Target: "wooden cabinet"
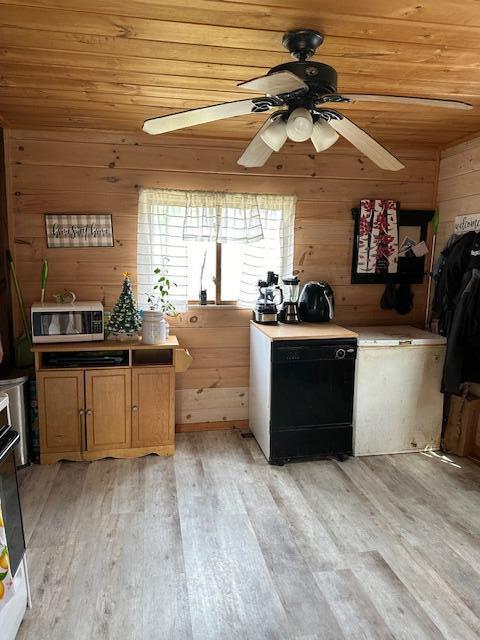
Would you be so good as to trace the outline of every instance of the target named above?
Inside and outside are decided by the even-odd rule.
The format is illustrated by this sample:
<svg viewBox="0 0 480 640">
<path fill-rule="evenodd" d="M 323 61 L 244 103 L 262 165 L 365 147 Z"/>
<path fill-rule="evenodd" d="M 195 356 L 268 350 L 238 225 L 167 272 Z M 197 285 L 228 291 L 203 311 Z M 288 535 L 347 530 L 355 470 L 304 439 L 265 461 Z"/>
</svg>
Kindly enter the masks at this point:
<svg viewBox="0 0 480 640">
<path fill-rule="evenodd" d="M 127 448 L 131 447 L 131 369 L 113 369 L 88 370 L 85 372 L 86 426 L 86 451 L 96 451 Z"/>
<path fill-rule="evenodd" d="M 41 463 L 51 463 L 62 459 L 77 460 L 92 460 L 105 457 L 132 457 L 154 453 L 168 456 L 174 453 L 175 424 L 175 370 L 185 371 L 191 361 L 191 356 L 179 348 L 177 339 L 173 335 L 165 345 L 149 346 L 138 343 L 128 345 L 105 342 L 101 343 L 39 345 L 34 347 L 37 376 L 41 453 Z M 93 365 L 101 358 L 91 360 L 93 366 L 88 366 L 88 357 L 82 358 L 82 367 L 65 370 L 59 368 L 58 352 L 66 352 L 68 365 L 68 354 L 79 352 L 116 351 L 123 354 L 118 365 L 101 367 Z M 56 353 L 55 369 L 51 365 L 50 353 Z"/>
<path fill-rule="evenodd" d="M 49 371 L 37 373 L 37 389 L 39 416 L 41 452 L 46 454 L 53 453 L 70 453 L 74 458 L 76 453 L 80 458 L 82 447 L 82 434 L 84 407 L 84 372 L 72 371 Z"/>
<path fill-rule="evenodd" d="M 174 372 L 172 368 L 147 367 L 141 367 L 132 369 L 132 447 L 147 447 L 156 443 L 167 444 L 173 441 L 174 437 L 174 387 L 175 383 Z"/>
</svg>

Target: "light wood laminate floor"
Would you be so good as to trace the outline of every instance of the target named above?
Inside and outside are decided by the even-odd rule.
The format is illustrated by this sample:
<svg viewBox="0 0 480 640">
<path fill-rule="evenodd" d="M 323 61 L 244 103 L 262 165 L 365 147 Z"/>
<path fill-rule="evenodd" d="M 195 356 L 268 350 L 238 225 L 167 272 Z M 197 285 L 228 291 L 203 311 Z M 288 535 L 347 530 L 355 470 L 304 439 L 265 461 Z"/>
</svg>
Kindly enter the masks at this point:
<svg viewBox="0 0 480 640">
<path fill-rule="evenodd" d="M 480 468 L 469 460 L 422 453 L 293 464 L 282 467 L 268 467 L 255 442 L 233 431 L 178 435 L 176 457 L 168 459 L 151 456 L 134 460 L 113 460 L 34 467 L 22 473 L 21 484 L 33 602 L 20 630 L 18 640 L 184 640 L 279 639 L 314 640 L 337 639 L 472 640 L 480 637 Z"/>
</svg>

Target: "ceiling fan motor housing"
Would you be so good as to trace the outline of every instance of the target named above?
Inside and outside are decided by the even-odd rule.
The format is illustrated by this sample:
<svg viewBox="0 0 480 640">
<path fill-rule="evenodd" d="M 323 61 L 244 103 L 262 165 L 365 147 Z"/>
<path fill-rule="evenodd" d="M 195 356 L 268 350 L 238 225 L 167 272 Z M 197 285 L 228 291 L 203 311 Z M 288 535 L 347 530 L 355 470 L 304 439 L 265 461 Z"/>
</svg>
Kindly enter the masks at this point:
<svg viewBox="0 0 480 640">
<path fill-rule="evenodd" d="M 269 71 L 267 75 L 275 72 L 284 71 L 288 71 L 294 74 L 305 82 L 310 88 L 310 93 L 321 95 L 332 93 L 336 93 L 337 89 L 337 75 L 336 70 L 332 67 L 323 63 L 308 61 L 296 61 L 282 64 L 274 67 Z"/>
</svg>

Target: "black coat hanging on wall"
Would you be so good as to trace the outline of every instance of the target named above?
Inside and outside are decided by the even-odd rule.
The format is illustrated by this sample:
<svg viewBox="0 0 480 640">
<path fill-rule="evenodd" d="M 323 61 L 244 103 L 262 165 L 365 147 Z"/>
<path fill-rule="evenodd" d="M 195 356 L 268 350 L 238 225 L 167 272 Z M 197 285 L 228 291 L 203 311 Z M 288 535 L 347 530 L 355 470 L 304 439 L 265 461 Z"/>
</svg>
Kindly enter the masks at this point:
<svg viewBox="0 0 480 640">
<path fill-rule="evenodd" d="M 439 258 L 433 275 L 436 283 L 435 293 L 432 306 L 432 322 L 436 323 L 440 334 L 447 337 L 447 349 L 443 377 L 443 391 L 447 393 L 460 393 L 463 382 L 480 382 L 480 232 L 471 232 L 459 236 L 453 235 L 448 241 Z"/>
</svg>

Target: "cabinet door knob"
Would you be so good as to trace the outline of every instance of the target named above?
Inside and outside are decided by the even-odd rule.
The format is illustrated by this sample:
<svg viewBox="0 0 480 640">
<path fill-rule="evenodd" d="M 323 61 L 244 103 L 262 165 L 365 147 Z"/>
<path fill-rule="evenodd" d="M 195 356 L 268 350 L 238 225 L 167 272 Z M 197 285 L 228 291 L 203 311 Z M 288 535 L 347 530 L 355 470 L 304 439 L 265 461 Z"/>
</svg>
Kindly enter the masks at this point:
<svg viewBox="0 0 480 640">
<path fill-rule="evenodd" d="M 85 415 L 85 411 L 84 409 L 80 409 L 79 411 L 79 415 L 83 417 Z"/>
<path fill-rule="evenodd" d="M 92 414 L 92 410 L 88 409 L 87 411 L 86 409 L 86 414 L 87 416 L 91 416 Z"/>
<path fill-rule="evenodd" d="M 138 406 L 134 405 L 132 407 L 132 411 L 134 411 L 134 412 L 138 411 Z"/>
</svg>

